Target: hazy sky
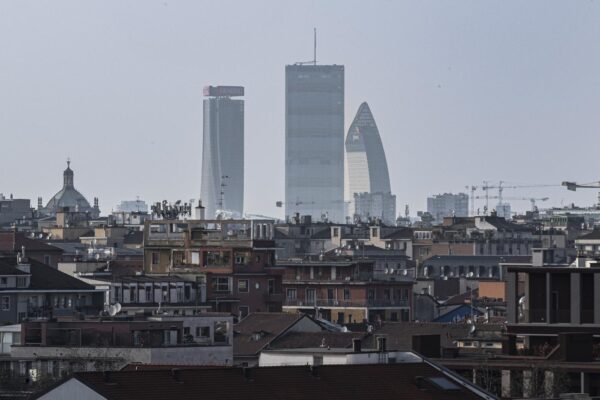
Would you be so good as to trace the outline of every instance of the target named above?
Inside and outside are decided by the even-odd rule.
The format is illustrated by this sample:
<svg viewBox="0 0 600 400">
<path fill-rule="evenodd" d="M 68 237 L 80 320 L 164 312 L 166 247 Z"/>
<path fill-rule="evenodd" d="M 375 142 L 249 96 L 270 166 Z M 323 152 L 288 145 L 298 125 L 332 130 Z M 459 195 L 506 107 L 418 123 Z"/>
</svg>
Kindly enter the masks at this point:
<svg viewBox="0 0 600 400">
<path fill-rule="evenodd" d="M 600 1 L 281 1 L 150 1 L 58 1 L 0 0 L 0 192 L 47 201 L 61 187 L 66 158 L 71 156 L 76 186 L 89 200 L 98 195 L 103 213 L 109 212 L 121 199 L 168 200 L 198 198 L 200 189 L 202 132 L 202 86 L 209 84 L 246 86 L 246 210 L 283 217 L 275 202 L 284 198 L 284 65 L 312 59 L 312 29 L 318 28 L 318 61 L 346 65 L 346 130 L 362 100 L 369 102 L 383 140 L 399 212 L 408 202 L 412 214 L 425 207 L 428 194 L 460 190 L 484 180 L 524 183 L 557 183 L 569 179 L 585 182 L 599 180 L 600 118 Z M 573 193 L 561 187 L 505 191 L 505 196 L 551 196 L 548 204 L 596 202 L 596 191 L 588 189 Z M 518 202 L 512 206 L 527 208 L 529 202 Z"/>
</svg>

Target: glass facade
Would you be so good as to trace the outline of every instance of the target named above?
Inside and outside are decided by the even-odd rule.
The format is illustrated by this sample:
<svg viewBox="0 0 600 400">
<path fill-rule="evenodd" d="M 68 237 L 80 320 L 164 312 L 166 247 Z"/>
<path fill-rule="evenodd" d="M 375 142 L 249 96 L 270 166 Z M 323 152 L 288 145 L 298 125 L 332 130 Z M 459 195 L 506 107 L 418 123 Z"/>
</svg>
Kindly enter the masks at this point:
<svg viewBox="0 0 600 400">
<path fill-rule="evenodd" d="M 204 115 L 201 195 L 201 199 L 205 208 L 206 219 L 214 218 L 218 210 L 224 210 L 233 213 L 235 217 L 241 217 L 243 213 L 244 181 L 244 101 L 233 99 L 227 96 L 214 96 L 204 100 L 203 117 Z"/>
<path fill-rule="evenodd" d="M 344 222 L 344 67 L 335 65 L 287 65 L 286 70 L 286 156 L 285 211 L 286 217 L 291 217 L 296 213 L 308 215 L 319 222 L 325 215 L 329 221 Z"/>
<path fill-rule="evenodd" d="M 357 216 L 364 220 L 370 217 L 380 218 L 386 223 L 391 224 L 395 223 L 396 211 L 396 197 L 391 194 L 390 181 L 386 157 L 377 126 L 368 105 L 365 101 L 360 106 L 348 132 L 345 143 L 346 151 L 347 182 L 346 186 L 347 190 L 346 197 L 349 202 L 348 212 L 351 217 Z"/>
</svg>

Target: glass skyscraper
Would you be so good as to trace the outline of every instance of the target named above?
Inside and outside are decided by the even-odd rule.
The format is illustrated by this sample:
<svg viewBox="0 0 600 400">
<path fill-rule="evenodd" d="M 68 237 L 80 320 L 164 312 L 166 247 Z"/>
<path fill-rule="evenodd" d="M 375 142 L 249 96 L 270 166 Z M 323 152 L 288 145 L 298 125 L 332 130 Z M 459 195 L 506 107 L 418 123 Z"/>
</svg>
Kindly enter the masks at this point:
<svg viewBox="0 0 600 400">
<path fill-rule="evenodd" d="M 315 220 L 321 220 L 325 215 L 329 221 L 344 222 L 344 214 L 344 67 L 337 65 L 297 65 L 286 65 L 286 130 L 285 211 L 286 217 L 291 217 L 296 213 L 303 215 L 309 215 Z"/>
<path fill-rule="evenodd" d="M 364 220 L 370 218 L 380 218 L 387 224 L 395 224 L 396 212 L 396 197 L 391 194 L 390 181 L 385 153 L 378 129 L 368 104 L 364 101 L 360 106 L 348 132 L 345 143 L 346 150 L 347 182 L 347 198 L 349 202 L 349 214 L 352 218 L 356 216 Z"/>
<path fill-rule="evenodd" d="M 219 210 L 230 212 L 235 216 L 241 216 L 243 212 L 244 186 L 244 100 L 231 98 L 244 95 L 244 88 L 237 86 L 209 86 L 204 88 L 204 95 L 208 97 L 203 103 L 203 143 L 202 166 L 201 197 L 207 218 L 214 218 Z"/>
</svg>

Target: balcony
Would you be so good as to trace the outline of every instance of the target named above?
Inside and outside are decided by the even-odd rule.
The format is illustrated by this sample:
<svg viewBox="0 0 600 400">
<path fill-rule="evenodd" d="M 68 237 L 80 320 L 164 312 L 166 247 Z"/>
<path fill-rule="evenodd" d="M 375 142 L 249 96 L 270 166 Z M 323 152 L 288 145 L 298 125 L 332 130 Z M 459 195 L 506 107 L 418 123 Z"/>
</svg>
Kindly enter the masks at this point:
<svg viewBox="0 0 600 400">
<path fill-rule="evenodd" d="M 286 307 L 319 307 L 319 308 L 358 307 L 374 308 L 381 307 L 408 307 L 408 300 L 394 299 L 349 299 L 345 300 L 327 299 L 305 300 L 295 299 L 285 299 L 283 306 Z"/>
</svg>

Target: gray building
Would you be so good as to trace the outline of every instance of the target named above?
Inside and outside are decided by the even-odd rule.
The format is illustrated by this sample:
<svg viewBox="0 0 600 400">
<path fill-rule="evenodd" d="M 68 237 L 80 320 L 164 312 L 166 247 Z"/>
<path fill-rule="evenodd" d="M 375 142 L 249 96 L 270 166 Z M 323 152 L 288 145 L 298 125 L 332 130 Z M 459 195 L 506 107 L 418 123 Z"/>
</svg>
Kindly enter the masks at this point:
<svg viewBox="0 0 600 400">
<path fill-rule="evenodd" d="M 444 217 L 454 216 L 459 217 L 467 217 L 468 215 L 469 198 L 467 194 L 463 193 L 454 194 L 449 193 L 435 195 L 427 199 L 427 210 L 434 218 L 434 223 L 442 223 Z"/>
<path fill-rule="evenodd" d="M 339 65 L 287 65 L 286 70 L 286 136 L 285 213 L 288 218 L 297 213 L 301 215 L 309 215 L 315 220 L 321 220 L 324 215 L 331 221 L 340 222 L 344 220 L 344 67 Z"/>
<path fill-rule="evenodd" d="M 239 218 L 243 213 L 244 185 L 244 100 L 231 98 L 244 95 L 244 88 L 239 86 L 209 86 L 204 88 L 204 95 L 208 97 L 203 103 L 203 145 L 201 195 L 207 218 L 214 218 L 219 210 L 225 210 L 232 213 Z"/>
<path fill-rule="evenodd" d="M 0 193 L 0 225 L 7 225 L 12 223 L 19 219 L 27 218 L 31 218 L 32 214 L 32 211 L 29 199 L 14 199 L 11 195 L 8 199 L 4 195 Z"/>
<path fill-rule="evenodd" d="M 382 192 L 366 193 L 354 193 L 353 199 L 354 207 L 354 212 L 353 216 L 360 218 L 361 221 L 367 221 L 370 219 L 380 219 L 387 225 L 395 225 L 396 203 L 396 196 L 388 192 L 386 193 Z"/>
<path fill-rule="evenodd" d="M 347 177 L 346 187 L 347 191 L 346 198 L 349 203 L 348 213 L 351 218 L 358 217 L 363 220 L 370 218 L 379 218 L 388 224 L 394 224 L 396 216 L 396 197 L 391 194 L 389 173 L 385 154 L 377 126 L 367 102 L 362 102 L 350 127 L 345 141 Z"/>
</svg>

